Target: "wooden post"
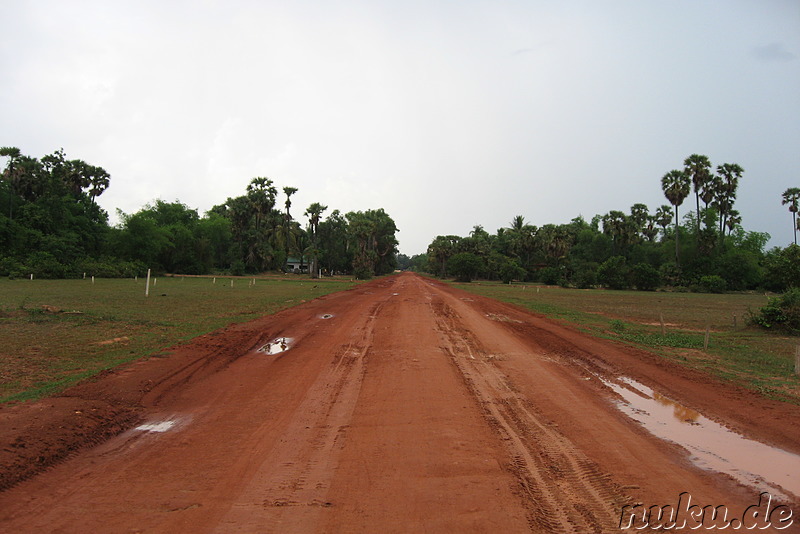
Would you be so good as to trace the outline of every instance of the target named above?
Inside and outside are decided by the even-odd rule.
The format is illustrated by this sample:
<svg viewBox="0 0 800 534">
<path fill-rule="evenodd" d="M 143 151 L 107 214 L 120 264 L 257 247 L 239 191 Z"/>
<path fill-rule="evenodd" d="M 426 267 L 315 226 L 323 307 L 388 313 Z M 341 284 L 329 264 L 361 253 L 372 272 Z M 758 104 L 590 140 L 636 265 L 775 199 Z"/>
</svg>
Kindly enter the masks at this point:
<svg viewBox="0 0 800 534">
<path fill-rule="evenodd" d="M 737 315 L 735 314 L 733 314 L 733 327 L 735 331 L 737 328 Z"/>
<path fill-rule="evenodd" d="M 230 281 L 230 286 L 233 287 L 234 285 L 234 281 L 232 278 Z"/>
<path fill-rule="evenodd" d="M 705 334 L 704 343 L 704 350 L 707 350 L 708 348 L 709 341 L 710 337 L 710 326 L 707 326 Z"/>
<path fill-rule="evenodd" d="M 216 282 L 216 277 L 213 277 L 212 285 L 213 284 L 217 283 Z"/>
<path fill-rule="evenodd" d="M 664 336 L 666 332 L 665 331 L 665 324 L 662 311 L 661 313 L 660 311 L 660 318 L 661 332 L 662 336 Z"/>
<path fill-rule="evenodd" d="M 148 269 L 147 274 L 146 287 L 145 296 L 148 297 L 149 295 L 150 279 L 151 273 L 151 269 Z"/>
<path fill-rule="evenodd" d="M 800 345 L 796 345 L 795 356 L 795 374 L 799 376 L 800 376 Z"/>
</svg>

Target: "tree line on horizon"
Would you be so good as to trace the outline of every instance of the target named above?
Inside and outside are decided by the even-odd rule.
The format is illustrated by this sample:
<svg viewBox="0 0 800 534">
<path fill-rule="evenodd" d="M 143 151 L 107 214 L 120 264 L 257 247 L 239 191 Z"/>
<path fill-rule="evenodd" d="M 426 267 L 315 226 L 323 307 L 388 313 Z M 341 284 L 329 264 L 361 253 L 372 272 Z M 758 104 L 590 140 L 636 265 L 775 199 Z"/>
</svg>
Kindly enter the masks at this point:
<svg viewBox="0 0 800 534">
<path fill-rule="evenodd" d="M 635 203 L 627 213 L 616 209 L 587 221 L 581 215 L 566 224 L 530 225 L 519 215 L 493 235 L 477 224 L 468 236 L 439 235 L 430 243 L 425 254 L 409 257 L 401 255 L 399 260 L 401 267 L 465 281 L 481 278 L 490 280 L 538 282 L 568 287 L 654 290 L 662 286 L 683 287 L 695 290 L 715 292 L 763 288 L 778 291 L 800 286 L 800 249 L 797 245 L 799 188 L 789 188 L 782 194 L 782 202 L 791 211 L 795 242 L 785 248 L 765 249 L 770 234 L 745 230 L 735 205 L 738 185 L 745 170 L 736 163 L 723 163 L 714 169 L 707 155 L 692 154 L 684 160 L 683 168 L 669 171 L 661 179 L 661 188 L 668 202 L 652 212 L 645 204 Z M 694 193 L 694 207 L 681 220 L 679 207 Z"/>
<path fill-rule="evenodd" d="M 2 147 L 0 157 L 6 157 L 6 164 L 0 176 L 0 276 L 51 278 L 81 277 L 83 273 L 104 277 L 140 276 L 150 268 L 157 272 L 188 274 L 226 274 L 239 275 L 286 270 L 289 259 L 298 260 L 302 269 L 312 275 L 342 273 L 362 279 L 393 272 L 397 261 L 397 226 L 383 208 L 343 213 L 335 209 L 323 218 L 328 207 L 317 201 L 303 211 L 308 223 L 304 226 L 292 216 L 292 196 L 298 188 L 283 186 L 281 199 L 276 185 L 267 177 L 252 178 L 243 195 L 228 199 L 202 215 L 179 201 L 167 202 L 159 199 L 130 215 L 118 210 L 120 224 L 110 227 L 107 214 L 95 201 L 110 185 L 110 174 L 103 169 L 80 160 L 68 160 L 62 149 L 39 159 L 24 155 L 16 147 Z"/>
</svg>

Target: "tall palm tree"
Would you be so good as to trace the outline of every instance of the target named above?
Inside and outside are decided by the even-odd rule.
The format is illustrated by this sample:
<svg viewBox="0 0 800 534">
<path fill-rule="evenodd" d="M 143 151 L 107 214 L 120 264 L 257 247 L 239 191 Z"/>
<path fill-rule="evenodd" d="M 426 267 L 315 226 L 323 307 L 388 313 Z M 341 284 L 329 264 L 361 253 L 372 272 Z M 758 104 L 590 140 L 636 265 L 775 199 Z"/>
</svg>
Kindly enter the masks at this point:
<svg viewBox="0 0 800 534">
<path fill-rule="evenodd" d="M 3 181 L 6 182 L 9 192 L 9 219 L 13 219 L 13 201 L 14 193 L 16 193 L 18 178 L 19 174 L 16 167 L 17 162 L 21 156 L 21 152 L 19 148 L 15 147 L 0 147 L 0 157 L 7 157 L 9 158 L 5 169 L 2 174 Z"/>
<path fill-rule="evenodd" d="M 621 244 L 626 241 L 626 228 L 628 224 L 628 217 L 622 212 L 617 210 L 613 210 L 602 217 L 603 227 L 603 233 L 610 236 L 612 239 L 613 249 L 615 253 L 619 252 Z"/>
<path fill-rule="evenodd" d="M 800 207 L 800 188 L 788 188 L 782 195 L 782 204 L 784 205 L 789 204 L 788 210 L 792 213 L 794 236 L 794 244 L 797 245 L 797 232 L 800 226 L 797 219 L 797 214 Z"/>
<path fill-rule="evenodd" d="M 286 196 L 285 207 L 286 210 L 285 215 L 285 251 L 288 260 L 290 249 L 289 241 L 290 243 L 290 233 L 289 229 L 291 218 L 290 212 L 291 202 L 291 196 L 297 192 L 297 188 L 287 186 L 282 188 Z"/>
<path fill-rule="evenodd" d="M 684 160 L 684 171 L 691 179 L 696 199 L 696 239 L 699 239 L 700 219 L 700 195 L 706 184 L 709 180 L 711 175 L 711 163 L 708 157 L 704 155 L 692 154 Z"/>
<path fill-rule="evenodd" d="M 676 263 L 680 267 L 679 258 L 679 212 L 678 208 L 690 193 L 691 179 L 685 172 L 677 170 L 673 170 L 662 176 L 662 189 L 666 197 L 674 207 L 675 211 L 675 231 L 676 253 Z"/>
<path fill-rule="evenodd" d="M 256 177 L 251 180 L 246 189 L 247 193 L 247 197 L 255 214 L 256 228 L 256 232 L 260 231 L 261 223 L 264 217 L 274 208 L 277 191 L 271 179 L 264 177 Z"/>
<path fill-rule="evenodd" d="M 638 203 L 631 206 L 629 221 L 632 228 L 633 237 L 637 240 L 642 236 L 646 236 L 644 231 L 647 224 L 650 219 L 649 208 L 644 204 Z"/>
<path fill-rule="evenodd" d="M 110 174 L 101 167 L 95 166 L 91 166 L 89 178 L 90 186 L 89 195 L 92 203 L 95 204 L 95 199 L 107 189 L 110 183 Z"/>
<path fill-rule="evenodd" d="M 320 204 L 321 203 L 313 202 L 307 209 L 305 213 L 309 220 L 309 226 L 311 241 L 312 262 L 310 268 L 312 278 L 316 278 L 318 275 L 318 256 L 319 252 L 318 248 L 318 228 L 321 216 L 321 215 L 328 207 Z"/>
<path fill-rule="evenodd" d="M 720 233 L 722 238 L 727 219 L 731 212 L 734 204 L 738 187 L 738 183 L 744 171 L 742 167 L 734 163 L 727 163 L 716 166 L 720 181 L 717 191 L 716 203 L 720 214 Z"/>
</svg>

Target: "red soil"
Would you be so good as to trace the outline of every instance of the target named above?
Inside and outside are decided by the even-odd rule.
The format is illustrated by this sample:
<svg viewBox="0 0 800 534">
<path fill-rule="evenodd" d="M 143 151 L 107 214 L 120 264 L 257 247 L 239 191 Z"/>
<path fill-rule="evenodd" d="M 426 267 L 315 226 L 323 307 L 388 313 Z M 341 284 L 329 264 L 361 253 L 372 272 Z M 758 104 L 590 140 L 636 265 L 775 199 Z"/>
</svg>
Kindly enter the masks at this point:
<svg viewBox="0 0 800 534">
<path fill-rule="evenodd" d="M 677 504 L 680 492 L 690 492 L 694 501 L 739 511 L 758 502 L 758 492 L 728 477 L 695 467 L 683 448 L 655 437 L 614 407 L 615 394 L 597 377 L 628 376 L 743 435 L 800 454 L 800 410 L 672 364 L 650 354 L 589 337 L 518 308 L 468 294 L 413 274 L 403 274 L 316 299 L 275 315 L 208 334 L 160 355 L 105 374 L 41 402 L 0 407 L 0 532 L 618 532 L 622 506 Z M 271 356 L 256 350 L 277 337 L 292 338 L 288 351 Z M 137 424 L 165 422 L 163 432 L 136 430 Z M 800 515 L 792 526 L 782 532 L 797 532 Z M 787 502 L 798 515 L 798 502 Z"/>
</svg>

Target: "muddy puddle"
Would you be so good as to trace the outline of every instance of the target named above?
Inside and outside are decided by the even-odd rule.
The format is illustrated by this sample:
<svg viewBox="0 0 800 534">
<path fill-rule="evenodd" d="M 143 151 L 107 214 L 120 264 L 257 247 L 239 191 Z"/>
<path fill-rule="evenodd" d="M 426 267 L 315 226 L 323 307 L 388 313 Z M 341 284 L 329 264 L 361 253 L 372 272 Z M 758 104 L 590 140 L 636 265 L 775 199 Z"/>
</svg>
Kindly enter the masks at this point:
<svg viewBox="0 0 800 534">
<path fill-rule="evenodd" d="M 256 351 L 262 353 L 271 355 L 278 354 L 286 351 L 290 348 L 294 338 L 284 337 L 280 337 L 264 345 Z"/>
<path fill-rule="evenodd" d="M 622 377 L 612 381 L 600 378 L 606 385 L 623 398 L 615 403 L 621 411 L 642 425 L 655 436 L 675 443 L 683 447 L 689 452 L 691 461 L 701 468 L 727 474 L 743 484 L 788 500 L 800 497 L 800 456 L 744 437 L 707 418 L 698 412 L 660 394 L 633 379 Z"/>
</svg>

